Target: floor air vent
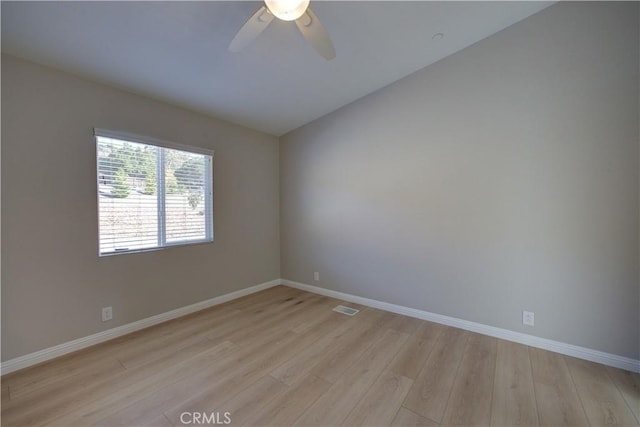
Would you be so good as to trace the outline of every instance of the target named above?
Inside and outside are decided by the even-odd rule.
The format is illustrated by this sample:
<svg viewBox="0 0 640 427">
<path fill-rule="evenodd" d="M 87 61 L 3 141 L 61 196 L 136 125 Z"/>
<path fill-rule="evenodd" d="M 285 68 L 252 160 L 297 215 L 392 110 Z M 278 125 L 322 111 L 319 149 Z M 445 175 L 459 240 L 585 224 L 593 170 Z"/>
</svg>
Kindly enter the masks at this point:
<svg viewBox="0 0 640 427">
<path fill-rule="evenodd" d="M 353 308 L 340 305 L 338 305 L 332 310 L 349 316 L 353 316 L 359 312 L 359 310 Z"/>
</svg>

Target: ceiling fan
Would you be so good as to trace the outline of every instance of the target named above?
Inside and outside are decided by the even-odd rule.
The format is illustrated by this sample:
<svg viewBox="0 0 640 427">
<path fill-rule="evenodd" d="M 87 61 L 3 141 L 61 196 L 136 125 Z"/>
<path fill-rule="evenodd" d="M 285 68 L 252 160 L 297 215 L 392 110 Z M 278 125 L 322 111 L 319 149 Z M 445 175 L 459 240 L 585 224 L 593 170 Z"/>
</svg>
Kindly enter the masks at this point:
<svg viewBox="0 0 640 427">
<path fill-rule="evenodd" d="M 335 57 L 335 51 L 331 40 L 327 32 L 320 22 L 315 14 L 309 7 L 310 0 L 264 0 L 265 4 L 245 23 L 231 42 L 228 49 L 233 52 L 238 52 L 253 41 L 260 34 L 265 30 L 275 17 L 285 21 L 295 21 L 298 28 L 307 41 L 311 44 L 320 55 L 329 61 Z"/>
</svg>

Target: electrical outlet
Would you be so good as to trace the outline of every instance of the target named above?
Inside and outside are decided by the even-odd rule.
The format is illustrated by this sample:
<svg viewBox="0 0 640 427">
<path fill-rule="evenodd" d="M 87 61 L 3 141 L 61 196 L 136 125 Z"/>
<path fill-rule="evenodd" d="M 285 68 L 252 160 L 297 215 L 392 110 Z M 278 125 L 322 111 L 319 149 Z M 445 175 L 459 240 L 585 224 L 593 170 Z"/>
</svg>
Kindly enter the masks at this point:
<svg viewBox="0 0 640 427">
<path fill-rule="evenodd" d="M 534 327 L 534 312 L 524 311 L 523 310 L 522 319 L 523 325 Z"/>
<path fill-rule="evenodd" d="M 110 307 L 103 307 L 102 310 L 102 320 L 103 322 L 108 321 L 112 319 L 112 307 L 108 306 Z"/>
<path fill-rule="evenodd" d="M 314 272 L 314 281 L 319 281 L 320 279 L 319 272 Z"/>
</svg>

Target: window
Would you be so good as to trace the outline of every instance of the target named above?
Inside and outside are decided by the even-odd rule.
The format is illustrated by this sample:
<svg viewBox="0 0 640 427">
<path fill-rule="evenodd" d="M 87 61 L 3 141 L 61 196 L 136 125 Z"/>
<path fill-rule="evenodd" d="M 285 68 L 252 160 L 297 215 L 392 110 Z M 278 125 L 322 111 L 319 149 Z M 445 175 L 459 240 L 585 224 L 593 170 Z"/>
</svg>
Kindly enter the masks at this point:
<svg viewBox="0 0 640 427">
<path fill-rule="evenodd" d="M 176 245 L 209 242 L 213 241 L 212 176 L 212 152 L 200 149 L 172 144 L 96 129 L 98 206 L 99 220 L 99 255 L 106 255 L 147 250 Z"/>
</svg>

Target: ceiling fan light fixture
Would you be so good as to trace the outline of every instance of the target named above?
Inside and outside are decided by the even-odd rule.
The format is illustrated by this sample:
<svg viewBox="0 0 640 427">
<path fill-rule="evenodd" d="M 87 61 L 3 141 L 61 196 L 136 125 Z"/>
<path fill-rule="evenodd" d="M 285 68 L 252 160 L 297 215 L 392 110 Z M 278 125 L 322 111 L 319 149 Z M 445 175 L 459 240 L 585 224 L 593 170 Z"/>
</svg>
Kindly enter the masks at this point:
<svg viewBox="0 0 640 427">
<path fill-rule="evenodd" d="M 303 15 L 309 6 L 310 0 L 265 0 L 267 7 L 272 14 L 281 20 L 290 21 L 294 21 Z"/>
</svg>

